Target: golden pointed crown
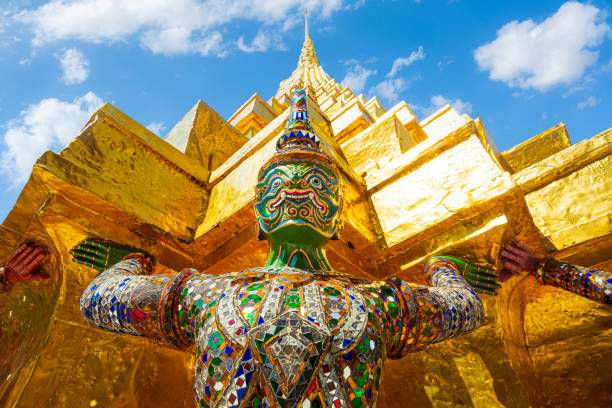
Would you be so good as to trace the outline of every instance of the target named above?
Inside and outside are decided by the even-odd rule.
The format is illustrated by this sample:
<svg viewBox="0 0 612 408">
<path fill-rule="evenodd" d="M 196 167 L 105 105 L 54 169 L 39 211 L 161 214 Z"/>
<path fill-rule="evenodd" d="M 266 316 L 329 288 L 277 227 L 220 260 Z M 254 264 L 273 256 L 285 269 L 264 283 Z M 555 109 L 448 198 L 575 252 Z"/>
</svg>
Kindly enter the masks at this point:
<svg viewBox="0 0 612 408">
<path fill-rule="evenodd" d="M 337 167 L 333 160 L 322 150 L 321 142 L 319 138 L 316 134 L 310 122 L 308 111 L 308 97 L 305 89 L 295 89 L 293 96 L 290 114 L 287 123 L 283 132 L 277 141 L 276 146 L 277 152 L 260 168 L 259 176 L 271 165 L 280 162 L 295 159 L 304 159 L 318 162 L 330 168 L 336 173 L 338 172 Z"/>
</svg>

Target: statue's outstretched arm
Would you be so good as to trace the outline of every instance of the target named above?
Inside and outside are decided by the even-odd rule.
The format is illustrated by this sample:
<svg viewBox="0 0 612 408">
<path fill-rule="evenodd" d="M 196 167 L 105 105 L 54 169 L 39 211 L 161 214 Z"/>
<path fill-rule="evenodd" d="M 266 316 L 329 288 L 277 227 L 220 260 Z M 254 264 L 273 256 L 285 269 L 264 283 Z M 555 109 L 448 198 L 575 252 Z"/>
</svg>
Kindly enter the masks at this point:
<svg viewBox="0 0 612 408">
<path fill-rule="evenodd" d="M 397 279 L 389 282 L 394 288 L 400 303 L 399 316 L 393 320 L 397 323 L 401 318 L 401 326 L 392 327 L 391 335 L 394 340 L 388 356 L 392 358 L 399 358 L 410 352 L 417 351 L 432 343 L 440 342 L 453 337 L 469 333 L 481 326 L 484 320 L 483 305 L 472 287 L 465 281 L 464 274 L 482 292 L 493 292 L 499 285 L 495 284 L 496 277 L 492 270 L 474 267 L 454 258 L 442 257 L 435 257 L 430 259 L 426 267 L 426 274 L 432 286 L 430 287 L 413 285 Z"/>
<path fill-rule="evenodd" d="M 534 276 L 542 283 L 557 286 L 571 292 L 596 301 L 606 304 L 612 304 L 612 272 L 610 272 L 582 267 L 563 262 L 558 261 L 552 258 L 548 258 L 541 261 L 537 270 Z"/>
<path fill-rule="evenodd" d="M 150 256 L 135 249 L 101 241 L 85 240 L 72 250 L 74 261 L 100 270 L 104 269 L 86 288 L 80 300 L 80 310 L 84 317 L 90 324 L 107 330 L 166 341 L 178 346 L 190 345 L 193 341 L 193 326 L 190 312 L 185 309 L 185 301 L 193 301 L 194 290 L 193 284 L 205 282 L 210 275 L 200 275 L 193 271 L 186 271 L 173 275 L 151 275 L 153 269 Z M 118 256 L 122 256 L 122 260 L 105 269 L 107 263 L 114 262 Z"/>
<path fill-rule="evenodd" d="M 534 256 L 531 250 L 522 243 L 516 242 L 505 246 L 502 252 L 502 262 L 505 268 L 512 272 L 526 271 L 533 275 L 541 283 L 559 287 L 576 294 L 606 304 L 612 304 L 612 273 L 600 270 L 587 268 L 549 258 L 540 259 Z"/>
</svg>

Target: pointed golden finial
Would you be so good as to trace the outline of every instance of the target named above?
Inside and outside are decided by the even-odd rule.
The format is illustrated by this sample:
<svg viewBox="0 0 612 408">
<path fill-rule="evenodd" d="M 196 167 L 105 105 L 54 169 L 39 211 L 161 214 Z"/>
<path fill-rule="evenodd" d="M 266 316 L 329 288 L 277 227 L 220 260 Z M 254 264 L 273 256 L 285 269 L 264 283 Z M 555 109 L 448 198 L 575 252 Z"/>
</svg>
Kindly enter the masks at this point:
<svg viewBox="0 0 612 408">
<path fill-rule="evenodd" d="M 307 8 L 304 13 L 305 15 L 305 39 L 298 62 L 298 66 L 308 66 L 315 65 L 318 63 L 313 43 L 309 36 L 308 17 L 308 13 Z"/>
<path fill-rule="evenodd" d="M 305 40 L 306 42 L 309 38 L 308 20 L 308 11 L 306 8 L 304 12 L 305 18 Z"/>
</svg>

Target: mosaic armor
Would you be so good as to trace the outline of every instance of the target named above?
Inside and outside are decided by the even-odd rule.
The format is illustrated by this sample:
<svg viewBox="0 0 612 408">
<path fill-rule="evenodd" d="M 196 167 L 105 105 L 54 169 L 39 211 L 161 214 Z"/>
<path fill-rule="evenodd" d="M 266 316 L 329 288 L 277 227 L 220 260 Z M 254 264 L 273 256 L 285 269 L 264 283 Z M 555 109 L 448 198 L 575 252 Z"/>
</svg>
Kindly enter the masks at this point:
<svg viewBox="0 0 612 408">
<path fill-rule="evenodd" d="M 612 304 L 612 272 L 608 272 L 599 270 L 582 267 L 563 262 L 558 261 L 552 258 L 548 258 L 539 263 L 535 276 L 541 283 L 559 287 L 571 292 L 595 301 L 606 304 Z"/>
<path fill-rule="evenodd" d="M 266 266 L 228 274 L 206 276 L 189 269 L 174 275 L 153 275 L 146 254 L 131 254 L 103 272 L 89 285 L 81 299 L 81 310 L 87 321 L 104 329 L 166 341 L 180 347 L 195 346 L 196 359 L 194 377 L 195 401 L 197 407 L 330 407 L 374 407 L 376 403 L 386 358 L 397 358 L 430 344 L 472 331 L 483 323 L 483 309 L 480 300 L 459 271 L 459 261 L 448 258 L 433 258 L 425 269 L 433 287 L 413 285 L 397 280 L 376 282 L 334 272 L 326 258 L 325 247 L 329 240 L 338 239 L 342 231 L 341 213 L 343 201 L 340 166 L 325 152 L 309 121 L 306 92 L 299 88 L 295 93 L 287 125 L 276 146 L 277 151 L 260 169 L 255 190 L 255 214 L 259 231 L 258 238 L 268 240 L 269 256 Z M 76 261 L 101 269 L 125 252 L 127 248 L 90 241 L 74 249 Z M 481 282 L 485 289 L 496 286 L 492 275 Z"/>
<path fill-rule="evenodd" d="M 175 275 L 141 275 L 146 269 L 141 256 L 120 262 L 99 275 L 89 286 L 81 299 L 81 311 L 89 323 L 104 329 L 163 340 L 182 347 L 194 344 L 197 355 L 194 382 L 196 407 L 375 407 L 386 358 L 397 358 L 426 346 L 476 329 L 483 323 L 483 310 L 481 302 L 450 260 L 433 258 L 426 270 L 434 287 L 417 286 L 398 280 L 376 282 L 331 272 L 316 272 L 291 268 L 262 267 L 224 275 L 203 275 L 189 269 Z"/>
</svg>

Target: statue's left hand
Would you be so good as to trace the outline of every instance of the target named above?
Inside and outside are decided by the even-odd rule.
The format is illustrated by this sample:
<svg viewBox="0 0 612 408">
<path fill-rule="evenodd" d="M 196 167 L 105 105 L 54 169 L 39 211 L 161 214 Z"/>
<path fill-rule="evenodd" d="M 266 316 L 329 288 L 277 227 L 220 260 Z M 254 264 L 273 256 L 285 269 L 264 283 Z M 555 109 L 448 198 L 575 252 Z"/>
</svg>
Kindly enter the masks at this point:
<svg viewBox="0 0 612 408">
<path fill-rule="evenodd" d="M 445 258 L 451 260 L 457 267 L 459 272 L 467 282 L 476 292 L 490 295 L 494 295 L 496 291 L 500 286 L 497 282 L 498 280 L 498 276 L 495 271 L 495 270 L 477 266 L 468 263 L 458 258 L 442 256 L 444 257 L 435 257 L 438 258 Z"/>
<path fill-rule="evenodd" d="M 129 254 L 142 254 L 143 258 L 147 258 L 150 263 L 154 263 L 154 258 L 144 251 L 133 247 L 121 245 L 113 242 L 95 239 L 85 239 L 70 250 L 74 262 L 93 268 L 101 272 L 120 261 Z"/>
<path fill-rule="evenodd" d="M 34 244 L 24 244 L 17 249 L 13 254 L 8 257 L 4 271 L 4 276 L 10 285 L 20 282 L 40 281 L 49 279 L 49 275 L 39 269 L 39 266 L 45 261 L 46 256 L 43 252 L 42 248 Z"/>
</svg>

